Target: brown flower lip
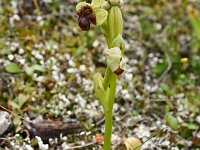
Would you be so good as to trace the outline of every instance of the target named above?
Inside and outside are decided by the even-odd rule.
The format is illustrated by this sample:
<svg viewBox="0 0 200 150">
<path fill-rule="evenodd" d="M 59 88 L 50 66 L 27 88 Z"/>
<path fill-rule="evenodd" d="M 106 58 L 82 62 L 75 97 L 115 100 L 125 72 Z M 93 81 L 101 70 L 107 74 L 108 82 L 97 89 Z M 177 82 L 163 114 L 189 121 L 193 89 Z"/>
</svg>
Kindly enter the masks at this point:
<svg viewBox="0 0 200 150">
<path fill-rule="evenodd" d="M 125 71 L 119 67 L 118 68 L 118 69 L 113 72 L 117 75 L 120 75 Z"/>
<path fill-rule="evenodd" d="M 93 11 L 91 7 L 88 5 L 84 6 L 77 12 L 78 17 L 79 15 L 78 23 L 79 27 L 84 31 L 88 31 L 90 29 L 90 25 L 92 22 L 95 26 L 96 24 L 96 16 Z"/>
</svg>

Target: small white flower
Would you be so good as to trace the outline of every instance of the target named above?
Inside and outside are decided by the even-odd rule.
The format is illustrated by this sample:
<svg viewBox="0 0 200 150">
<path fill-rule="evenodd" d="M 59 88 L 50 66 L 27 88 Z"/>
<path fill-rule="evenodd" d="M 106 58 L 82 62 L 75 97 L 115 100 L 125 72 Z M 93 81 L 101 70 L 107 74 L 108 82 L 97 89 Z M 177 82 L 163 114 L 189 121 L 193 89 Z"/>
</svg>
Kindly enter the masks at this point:
<svg viewBox="0 0 200 150">
<path fill-rule="evenodd" d="M 8 54 L 8 58 L 11 62 L 14 58 L 14 55 L 10 54 L 9 56 Z"/>
<path fill-rule="evenodd" d="M 36 136 L 36 138 L 38 141 L 38 143 L 39 149 L 44 150 L 48 150 L 49 149 L 49 145 L 48 144 L 44 144 L 40 137 Z"/>
</svg>

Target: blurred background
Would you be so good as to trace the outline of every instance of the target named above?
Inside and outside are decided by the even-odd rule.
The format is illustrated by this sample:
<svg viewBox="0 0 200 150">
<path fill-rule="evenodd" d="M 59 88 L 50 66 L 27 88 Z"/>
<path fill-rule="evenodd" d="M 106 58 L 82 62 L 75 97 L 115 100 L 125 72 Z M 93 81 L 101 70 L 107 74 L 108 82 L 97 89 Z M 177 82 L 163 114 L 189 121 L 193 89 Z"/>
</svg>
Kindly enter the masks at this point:
<svg viewBox="0 0 200 150">
<path fill-rule="evenodd" d="M 12 124 L 8 131 L 0 131 L 0 149 L 39 149 L 66 149 L 78 145 L 82 145 L 82 149 L 101 149 L 102 145 L 95 142 L 97 136 L 103 135 L 104 129 L 103 111 L 94 94 L 93 87 L 93 75 L 97 72 L 104 73 L 106 67 L 105 58 L 102 52 L 107 48 L 104 38 L 99 29 L 94 27 L 88 32 L 81 31 L 77 24 L 78 17 L 75 11 L 75 7 L 79 0 L 0 0 L 0 103 L 2 111 L 10 111 L 9 116 Z M 127 69 L 119 78 L 116 98 L 114 106 L 114 123 L 112 139 L 113 149 L 125 149 L 122 144 L 124 139 L 128 137 L 137 137 L 143 142 L 142 149 L 193 150 L 198 150 L 200 146 L 200 29 L 200 0 L 124 0 L 123 16 L 124 20 L 124 38 L 126 43 Z M 49 124 L 50 131 L 39 132 L 46 129 L 45 124 Z M 32 124 L 24 123 L 24 120 L 32 120 Z M 51 138 L 50 142 L 46 142 L 45 136 Z M 54 137 L 54 131 L 62 135 Z M 71 122 L 68 127 L 60 125 Z M 35 139 L 34 135 L 42 135 Z M 86 142 L 91 144 L 84 147 Z M 69 129 L 73 132 L 68 134 Z"/>
</svg>

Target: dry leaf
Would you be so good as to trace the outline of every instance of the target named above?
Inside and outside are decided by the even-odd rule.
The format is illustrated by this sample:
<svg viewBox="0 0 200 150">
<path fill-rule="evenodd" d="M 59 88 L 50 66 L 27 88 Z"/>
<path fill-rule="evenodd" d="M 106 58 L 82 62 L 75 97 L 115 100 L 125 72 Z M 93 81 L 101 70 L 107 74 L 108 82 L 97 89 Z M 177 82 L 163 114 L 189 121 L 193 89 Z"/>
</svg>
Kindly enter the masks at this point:
<svg viewBox="0 0 200 150">
<path fill-rule="evenodd" d="M 134 137 L 131 137 L 127 138 L 124 142 L 124 143 L 126 146 L 127 150 L 139 150 L 142 148 L 140 146 L 142 145 L 141 141 L 138 139 Z"/>
</svg>

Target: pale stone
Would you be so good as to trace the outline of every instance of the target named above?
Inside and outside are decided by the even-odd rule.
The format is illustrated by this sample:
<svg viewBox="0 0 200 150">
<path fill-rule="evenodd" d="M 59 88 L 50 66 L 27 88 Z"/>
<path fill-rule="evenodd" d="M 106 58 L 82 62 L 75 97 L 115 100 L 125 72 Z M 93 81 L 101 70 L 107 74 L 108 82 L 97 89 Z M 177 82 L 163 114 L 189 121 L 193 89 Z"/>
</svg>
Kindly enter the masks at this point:
<svg viewBox="0 0 200 150">
<path fill-rule="evenodd" d="M 9 113 L 5 111 L 1 111 L 0 114 L 0 128 L 1 126 L 0 131 L 0 136 L 1 136 L 11 127 L 12 123 L 11 118 Z"/>
</svg>

